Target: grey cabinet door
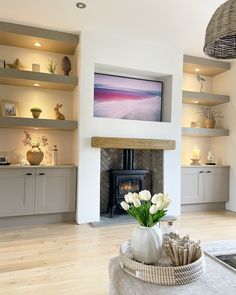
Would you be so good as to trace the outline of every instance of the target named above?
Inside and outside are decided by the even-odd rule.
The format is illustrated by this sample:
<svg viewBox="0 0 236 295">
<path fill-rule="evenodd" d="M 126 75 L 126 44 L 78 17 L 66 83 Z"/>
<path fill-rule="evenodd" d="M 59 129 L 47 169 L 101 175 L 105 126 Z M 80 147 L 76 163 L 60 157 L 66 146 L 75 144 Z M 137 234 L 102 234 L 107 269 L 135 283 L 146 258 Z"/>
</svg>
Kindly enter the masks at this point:
<svg viewBox="0 0 236 295">
<path fill-rule="evenodd" d="M 181 204 L 187 204 L 202 203 L 204 202 L 204 198 L 205 192 L 204 193 L 205 187 L 204 185 L 205 181 L 204 174 L 204 170 L 199 167 L 200 168 L 195 168 L 189 167 L 191 168 L 182 168 L 181 171 Z"/>
<path fill-rule="evenodd" d="M 76 168 L 66 168 L 60 169 L 61 168 L 50 169 L 44 168 L 42 169 L 36 169 L 36 175 L 35 214 L 55 213 L 64 212 L 74 212 L 75 210 L 76 179 Z"/>
<path fill-rule="evenodd" d="M 34 202 L 35 180 L 35 169 L 19 169 L 5 168 L 0 170 L 0 217 L 14 216 L 25 215 L 29 215 L 34 214 Z"/>
<path fill-rule="evenodd" d="M 218 168 L 206 169 L 205 174 L 205 202 L 223 202 L 228 201 L 229 197 L 229 168 L 225 168 L 221 167 L 223 168 Z"/>
</svg>

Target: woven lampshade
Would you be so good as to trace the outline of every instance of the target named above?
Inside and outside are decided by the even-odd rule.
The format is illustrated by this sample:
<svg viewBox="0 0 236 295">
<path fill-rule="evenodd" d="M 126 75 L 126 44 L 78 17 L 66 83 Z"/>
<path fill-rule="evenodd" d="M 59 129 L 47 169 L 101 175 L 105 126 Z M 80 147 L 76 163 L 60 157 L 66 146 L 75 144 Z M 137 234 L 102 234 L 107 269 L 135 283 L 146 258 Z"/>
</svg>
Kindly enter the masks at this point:
<svg viewBox="0 0 236 295">
<path fill-rule="evenodd" d="M 236 58 L 236 0 L 228 0 L 217 9 L 213 15 L 208 25 L 206 32 L 204 49 L 204 53 L 209 56 L 219 59 L 232 59 Z"/>
</svg>

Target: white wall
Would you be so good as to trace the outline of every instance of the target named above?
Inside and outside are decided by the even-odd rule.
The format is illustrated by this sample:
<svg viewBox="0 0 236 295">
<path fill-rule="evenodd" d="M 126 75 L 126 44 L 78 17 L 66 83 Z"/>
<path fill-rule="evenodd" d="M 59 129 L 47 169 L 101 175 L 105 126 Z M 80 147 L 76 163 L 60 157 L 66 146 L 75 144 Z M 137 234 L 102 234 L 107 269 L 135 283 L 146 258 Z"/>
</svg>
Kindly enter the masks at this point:
<svg viewBox="0 0 236 295">
<path fill-rule="evenodd" d="M 218 161 L 231 166 L 230 173 L 230 199 L 226 206 L 228 210 L 236 211 L 236 87 L 235 83 L 236 71 L 236 62 L 231 62 L 231 70 L 217 76 L 213 80 L 213 89 L 215 93 L 221 93 L 230 95 L 230 103 L 224 104 L 218 108 L 223 112 L 224 117 L 223 119 L 224 127 L 230 129 L 230 136 L 228 137 L 217 138 L 213 139 L 213 151 L 216 155 L 217 153 Z"/>
<path fill-rule="evenodd" d="M 164 191 L 169 193 L 173 200 L 170 208 L 169 213 L 174 214 L 180 214 L 180 165 L 181 121 L 182 68 L 183 54 L 175 48 L 162 46 L 158 41 L 151 43 L 134 41 L 131 39 L 116 39 L 111 36 L 107 36 L 97 33 L 83 32 L 81 35 L 81 41 L 80 45 L 81 55 L 79 86 L 80 86 L 79 133 L 79 165 L 78 186 L 77 223 L 83 223 L 100 220 L 100 149 L 95 148 L 91 148 L 91 136 L 97 136 L 165 139 L 172 139 L 176 140 L 176 151 L 166 151 L 164 154 Z M 168 75 L 173 75 L 172 100 L 172 118 L 171 123 L 163 123 L 113 119 L 93 118 L 93 99 L 94 69 L 97 64 L 112 66 L 130 73 L 138 73 L 143 76 L 147 76 L 160 73 Z"/>
</svg>

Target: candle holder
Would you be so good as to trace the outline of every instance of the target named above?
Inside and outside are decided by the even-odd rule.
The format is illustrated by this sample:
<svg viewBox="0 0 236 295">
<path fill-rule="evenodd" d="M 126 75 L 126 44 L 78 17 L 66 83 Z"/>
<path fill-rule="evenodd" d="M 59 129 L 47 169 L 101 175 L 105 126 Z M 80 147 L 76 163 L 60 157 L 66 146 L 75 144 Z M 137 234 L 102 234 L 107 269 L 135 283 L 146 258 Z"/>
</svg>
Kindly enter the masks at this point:
<svg viewBox="0 0 236 295">
<path fill-rule="evenodd" d="M 192 157 L 191 161 L 192 161 L 190 165 L 201 165 L 200 161 L 200 157 L 199 159 L 193 159 Z"/>
<path fill-rule="evenodd" d="M 189 165 L 201 165 L 200 161 L 201 157 L 201 152 L 199 148 L 195 146 L 192 151 L 191 160 L 193 162 Z"/>
</svg>

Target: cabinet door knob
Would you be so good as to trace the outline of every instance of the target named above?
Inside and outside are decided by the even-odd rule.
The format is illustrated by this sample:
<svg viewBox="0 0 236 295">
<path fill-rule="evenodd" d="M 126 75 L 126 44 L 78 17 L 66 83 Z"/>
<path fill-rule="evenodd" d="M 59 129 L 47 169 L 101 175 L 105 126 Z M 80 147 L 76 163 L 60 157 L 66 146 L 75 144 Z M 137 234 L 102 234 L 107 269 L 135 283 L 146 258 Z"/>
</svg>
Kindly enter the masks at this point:
<svg viewBox="0 0 236 295">
<path fill-rule="evenodd" d="M 39 175 L 45 175 L 45 173 L 39 173 Z"/>
<path fill-rule="evenodd" d="M 206 173 L 212 173 L 212 171 L 206 171 Z"/>
<path fill-rule="evenodd" d="M 204 171 L 199 171 L 199 173 L 204 173 Z"/>
<path fill-rule="evenodd" d="M 32 173 L 26 173 L 26 176 L 32 176 Z"/>
</svg>

